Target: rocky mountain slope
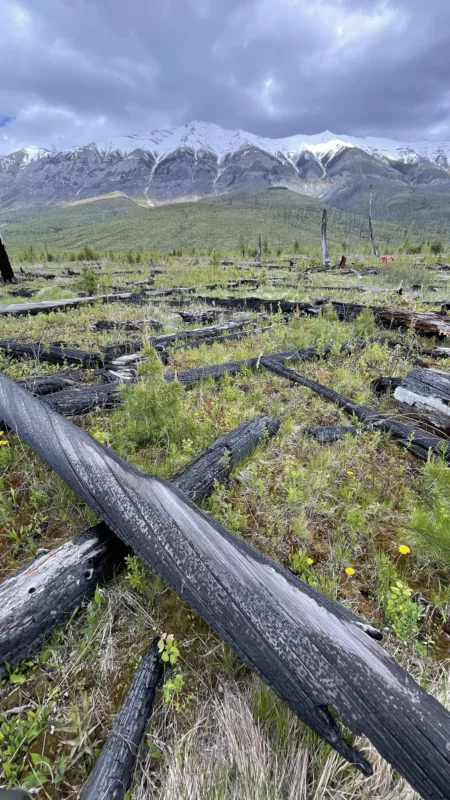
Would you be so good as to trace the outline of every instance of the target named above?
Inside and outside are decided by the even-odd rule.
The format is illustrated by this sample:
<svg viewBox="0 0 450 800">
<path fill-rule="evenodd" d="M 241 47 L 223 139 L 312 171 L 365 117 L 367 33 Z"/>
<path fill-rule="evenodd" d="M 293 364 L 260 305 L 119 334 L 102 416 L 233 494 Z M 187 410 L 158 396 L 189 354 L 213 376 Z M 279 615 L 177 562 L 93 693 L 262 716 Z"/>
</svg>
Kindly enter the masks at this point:
<svg viewBox="0 0 450 800">
<path fill-rule="evenodd" d="M 419 191 L 427 195 L 450 195 L 450 142 L 437 143 L 425 142 L 407 144 L 385 139 L 338 136 L 328 131 L 312 136 L 299 135 L 281 139 L 266 139 L 241 131 L 228 131 L 210 123 L 195 122 L 172 130 L 160 130 L 141 136 L 127 136 L 55 153 L 32 147 L 0 158 L 0 208 L 74 201 L 119 191 L 131 197 L 139 198 L 150 205 L 271 186 L 286 186 L 298 192 L 321 198 L 326 203 L 341 208 L 354 207 L 362 193 L 366 193 L 370 182 L 375 185 L 379 205 L 401 192 Z"/>
</svg>

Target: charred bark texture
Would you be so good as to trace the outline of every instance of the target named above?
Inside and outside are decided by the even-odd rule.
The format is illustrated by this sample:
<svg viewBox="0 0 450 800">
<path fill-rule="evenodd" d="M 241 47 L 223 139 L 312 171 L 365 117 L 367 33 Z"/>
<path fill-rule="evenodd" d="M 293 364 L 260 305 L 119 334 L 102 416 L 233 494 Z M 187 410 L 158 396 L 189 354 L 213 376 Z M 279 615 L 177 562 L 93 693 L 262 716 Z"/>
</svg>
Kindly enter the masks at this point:
<svg viewBox="0 0 450 800">
<path fill-rule="evenodd" d="M 393 393 L 397 387 L 401 384 L 402 378 L 398 377 L 385 377 L 381 376 L 370 382 L 373 389 L 377 394 L 381 394 L 386 393 L 390 391 Z"/>
<path fill-rule="evenodd" d="M 305 432 L 321 444 L 330 443 L 342 440 L 346 434 L 357 435 L 358 429 L 352 426 L 347 426 L 337 425 L 335 426 L 313 427 L 307 428 Z"/>
<path fill-rule="evenodd" d="M 155 638 L 148 652 L 141 661 L 128 694 L 85 787 L 81 795 L 81 800 L 123 800 L 131 782 L 133 770 L 139 746 L 152 710 L 156 691 L 163 674 L 163 663 L 157 647 L 158 640 Z"/>
<path fill-rule="evenodd" d="M 0 234 L 0 273 L 3 280 L 5 284 L 10 283 L 15 280 L 15 276 L 4 244 Z"/>
<path fill-rule="evenodd" d="M 450 767 L 450 713 L 431 696 L 373 639 L 380 634 L 347 609 L 300 580 L 212 520 L 168 482 L 142 473 L 18 386 L 4 375 L 0 375 L 0 416 L 68 485 L 139 557 L 201 615 L 232 648 L 316 733 L 365 774 L 371 774 L 370 763 L 342 737 L 329 709 L 333 708 L 341 716 L 343 723 L 358 735 L 367 735 L 379 752 L 426 800 L 448 800 L 448 778 Z"/>
<path fill-rule="evenodd" d="M 96 367 L 103 364 L 104 356 L 100 353 L 91 352 L 75 349 L 56 346 L 49 346 L 39 343 L 22 343 L 11 340 L 2 339 L 0 342 L 0 350 L 8 356 L 12 358 L 19 359 L 27 357 L 44 362 L 55 364 L 66 364 L 77 365 L 87 367 Z"/>
<path fill-rule="evenodd" d="M 305 387 L 336 404 L 365 424 L 374 428 L 378 428 L 392 434 L 394 439 L 420 458 L 427 460 L 430 451 L 437 456 L 445 453 L 446 462 L 450 464 L 450 451 L 447 447 L 448 443 L 444 439 L 428 433 L 420 428 L 403 423 L 371 408 L 354 402 L 347 397 L 338 393 L 331 389 L 307 378 L 286 367 L 278 360 L 262 357 L 261 364 L 273 372 Z"/>
<path fill-rule="evenodd" d="M 76 607 L 91 596 L 97 586 L 106 582 L 121 565 L 127 549 L 103 522 L 60 546 L 40 555 L 32 562 L 0 583 L 0 675 L 5 663 L 15 664 L 31 655 L 38 649 L 46 635 L 57 625 L 69 619 Z M 198 501 L 207 497 L 212 492 L 216 482 L 223 482 L 237 464 L 255 448 L 260 441 L 275 434 L 280 424 L 270 418 L 262 417 L 245 423 L 217 440 L 173 478 L 171 483 L 186 495 Z"/>
</svg>

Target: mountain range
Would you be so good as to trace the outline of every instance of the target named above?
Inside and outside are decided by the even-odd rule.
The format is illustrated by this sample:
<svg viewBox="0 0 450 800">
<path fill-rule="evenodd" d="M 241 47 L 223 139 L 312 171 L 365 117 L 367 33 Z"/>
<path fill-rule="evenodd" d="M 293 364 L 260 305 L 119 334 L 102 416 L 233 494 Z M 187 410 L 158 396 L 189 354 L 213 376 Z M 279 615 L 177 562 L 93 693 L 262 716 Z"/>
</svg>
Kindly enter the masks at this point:
<svg viewBox="0 0 450 800">
<path fill-rule="evenodd" d="M 280 139 L 268 139 L 242 131 L 227 131 L 212 123 L 195 122 L 169 130 L 157 130 L 145 135 L 130 135 L 56 152 L 31 146 L 0 158 L 0 208 L 14 208 L 40 204 L 62 204 L 119 192 L 150 206 L 181 200 L 195 200 L 203 197 L 270 187 L 283 187 L 314 197 L 331 206 L 358 211 L 366 200 L 370 183 L 374 186 L 374 211 L 380 215 L 390 202 L 394 215 L 398 196 L 411 202 L 418 197 L 431 204 L 442 198 L 450 199 L 450 141 L 405 143 L 383 138 L 359 138 L 326 131 L 316 135 L 298 135 Z"/>
</svg>

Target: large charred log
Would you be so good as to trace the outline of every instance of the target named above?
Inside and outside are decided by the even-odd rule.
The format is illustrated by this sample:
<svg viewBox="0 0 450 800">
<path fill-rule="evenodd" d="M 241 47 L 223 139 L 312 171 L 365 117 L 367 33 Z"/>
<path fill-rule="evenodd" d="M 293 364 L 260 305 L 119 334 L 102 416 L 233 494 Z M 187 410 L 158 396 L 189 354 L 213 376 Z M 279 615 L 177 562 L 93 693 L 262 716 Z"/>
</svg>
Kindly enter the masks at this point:
<svg viewBox="0 0 450 800">
<path fill-rule="evenodd" d="M 411 418 L 420 420 L 434 431 L 450 436 L 450 374 L 442 371 L 431 368 L 426 369 L 414 368 L 406 377 L 402 378 L 394 392 L 394 396 L 400 410 Z"/>
<path fill-rule="evenodd" d="M 104 363 L 105 356 L 99 353 L 57 346 L 53 346 L 40 343 L 21 343 L 13 340 L 5 339 L 0 339 L 0 351 L 4 353 L 11 358 L 20 359 L 27 357 L 43 362 L 54 364 L 63 364 L 77 365 L 85 367 L 96 367 Z"/>
<path fill-rule="evenodd" d="M 164 665 L 157 647 L 158 640 L 155 638 L 148 652 L 141 661 L 127 696 L 85 787 L 81 795 L 81 800 L 123 800 L 131 782 L 133 770 L 139 746 L 148 720 L 151 714 L 156 691 L 163 674 Z"/>
<path fill-rule="evenodd" d="M 107 581 L 121 565 L 128 550 L 103 522 L 60 546 L 40 555 L 32 562 L 0 583 L 0 675 L 6 663 L 15 664 L 36 652 L 43 640 L 55 626 L 69 619 L 77 606 L 92 595 L 96 587 Z M 209 496 L 217 482 L 223 482 L 234 467 L 266 437 L 272 437 L 278 429 L 278 422 L 264 416 L 245 423 L 218 439 L 191 462 L 172 479 L 172 484 L 186 495 L 198 501 Z"/>
<path fill-rule="evenodd" d="M 387 761 L 427 800 L 448 800 L 448 778 L 450 767 L 450 713 L 432 697 L 373 639 L 380 634 L 351 612 L 246 544 L 198 509 L 185 495 L 165 480 L 145 475 L 0 373 L 0 416 L 67 484 L 156 574 L 177 592 L 262 679 L 266 681 L 294 712 L 333 748 L 368 776 L 372 767 L 356 748 L 341 736 L 330 709 L 340 714 L 343 724 L 359 735 L 366 735 Z"/>
</svg>

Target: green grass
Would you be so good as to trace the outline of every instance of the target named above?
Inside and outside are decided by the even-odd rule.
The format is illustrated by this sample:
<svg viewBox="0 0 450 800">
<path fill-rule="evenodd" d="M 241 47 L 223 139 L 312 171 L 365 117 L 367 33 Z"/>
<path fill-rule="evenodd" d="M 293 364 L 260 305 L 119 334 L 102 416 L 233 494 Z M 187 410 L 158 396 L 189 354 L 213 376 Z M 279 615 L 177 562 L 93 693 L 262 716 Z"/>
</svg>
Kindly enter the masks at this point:
<svg viewBox="0 0 450 800">
<path fill-rule="evenodd" d="M 151 208 L 140 207 L 131 199 L 114 197 L 71 206 L 0 212 L 0 228 L 11 252 L 25 249 L 31 244 L 37 249 L 43 249 L 44 243 L 50 251 L 68 251 L 80 249 L 88 242 L 100 251 L 153 250 L 167 251 L 176 248 L 223 248 L 237 250 L 240 236 L 251 246 L 256 246 L 259 234 L 267 240 L 272 250 L 279 248 L 291 249 L 296 240 L 305 252 L 316 252 L 320 244 L 322 204 L 319 200 L 282 189 L 270 189 L 203 199 L 197 202 L 177 203 Z M 330 208 L 328 228 L 329 244 L 337 250 L 354 251 L 367 250 L 369 238 L 367 218 L 363 215 L 347 213 Z M 374 224 L 375 236 L 381 250 L 385 251 L 402 246 L 406 238 L 417 239 L 435 235 L 436 229 L 430 223 L 376 220 Z"/>
</svg>

